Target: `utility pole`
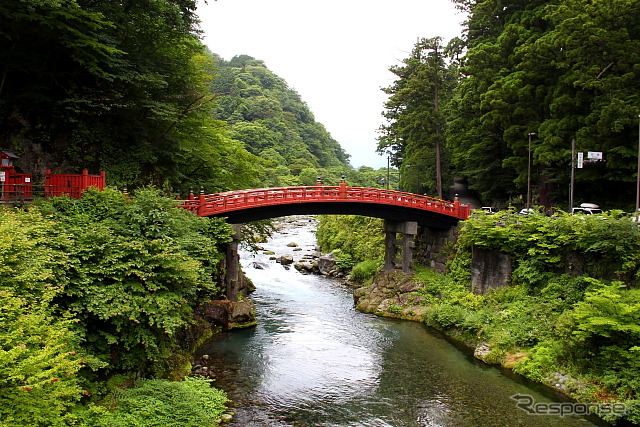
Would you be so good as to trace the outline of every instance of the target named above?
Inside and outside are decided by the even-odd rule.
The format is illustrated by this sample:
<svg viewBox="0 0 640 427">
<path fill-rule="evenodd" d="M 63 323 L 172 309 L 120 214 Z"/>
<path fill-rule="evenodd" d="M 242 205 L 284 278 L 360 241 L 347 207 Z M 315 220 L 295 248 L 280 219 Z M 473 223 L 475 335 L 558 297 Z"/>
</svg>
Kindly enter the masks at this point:
<svg viewBox="0 0 640 427">
<path fill-rule="evenodd" d="M 571 163 L 570 187 L 569 198 L 569 203 L 568 212 L 571 213 L 573 208 L 574 198 L 574 192 L 575 170 L 576 164 L 575 159 L 576 143 L 575 139 L 572 139 Z M 639 165 L 640 168 L 640 162 Z M 640 155 L 639 158 L 640 160 Z"/>
<path fill-rule="evenodd" d="M 528 210 L 531 206 L 531 144 L 532 136 L 537 134 L 535 133 L 537 132 L 530 132 L 528 135 L 528 164 L 527 187 L 527 198 L 526 207 Z"/>
</svg>

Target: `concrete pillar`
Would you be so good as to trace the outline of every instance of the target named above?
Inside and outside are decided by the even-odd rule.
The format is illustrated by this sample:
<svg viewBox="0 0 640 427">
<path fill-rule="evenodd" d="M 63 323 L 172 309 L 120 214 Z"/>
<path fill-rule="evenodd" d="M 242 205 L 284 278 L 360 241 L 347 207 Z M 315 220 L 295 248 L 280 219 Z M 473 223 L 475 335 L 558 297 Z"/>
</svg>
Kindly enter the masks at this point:
<svg viewBox="0 0 640 427">
<path fill-rule="evenodd" d="M 384 271 L 394 270 L 399 263 L 403 272 L 408 273 L 413 272 L 413 249 L 415 245 L 414 240 L 417 230 L 417 222 L 401 222 L 386 220 L 384 221 L 385 243 L 385 256 Z M 397 259 L 398 247 L 400 245 L 401 259 Z M 397 238 L 397 234 L 401 234 L 401 239 Z"/>
<path fill-rule="evenodd" d="M 226 250 L 226 273 L 225 277 L 226 291 L 226 296 L 229 301 L 238 301 L 238 296 L 240 289 L 240 264 L 238 251 L 238 247 L 241 236 L 240 231 L 240 224 L 233 224 L 232 242 L 227 243 Z"/>
</svg>

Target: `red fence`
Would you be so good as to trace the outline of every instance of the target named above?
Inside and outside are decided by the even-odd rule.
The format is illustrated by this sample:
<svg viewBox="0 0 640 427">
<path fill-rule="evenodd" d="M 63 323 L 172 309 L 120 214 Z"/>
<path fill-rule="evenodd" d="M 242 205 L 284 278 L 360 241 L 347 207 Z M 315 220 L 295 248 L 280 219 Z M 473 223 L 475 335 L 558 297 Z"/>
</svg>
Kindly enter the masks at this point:
<svg viewBox="0 0 640 427">
<path fill-rule="evenodd" d="M 83 191 L 91 187 L 95 187 L 100 190 L 104 190 L 106 178 L 104 172 L 100 172 L 100 175 L 89 175 L 87 170 L 83 170 L 82 175 L 66 174 L 51 174 L 51 170 L 47 170 L 45 180 L 45 195 L 49 197 L 54 196 L 68 195 L 73 198 L 80 198 Z"/>
<path fill-rule="evenodd" d="M 206 195 L 202 194 L 197 197 L 190 193 L 189 199 L 183 201 L 182 207 L 197 212 L 198 216 L 220 215 L 229 212 L 258 207 L 299 203 L 326 202 L 339 202 L 372 203 L 405 207 L 440 213 L 460 219 L 467 219 L 470 214 L 470 206 L 461 204 L 457 201 L 452 202 L 425 196 L 404 192 L 374 188 L 348 187 L 342 182 L 339 186 L 324 186 L 290 187 L 242 190 Z"/>
<path fill-rule="evenodd" d="M 52 174 L 50 170 L 46 170 L 45 180 L 43 185 L 35 185 L 32 181 L 31 175 L 17 173 L 13 172 L 13 168 L 8 168 L 3 171 L 4 175 L 0 175 L 4 179 L 0 181 L 1 203 L 8 203 L 29 200 L 37 196 L 48 197 L 66 195 L 73 198 L 80 198 L 85 190 L 91 187 L 95 187 L 102 191 L 105 187 L 106 183 L 106 176 L 104 171 L 97 175 L 89 175 L 88 170 L 83 170 L 83 174 Z"/>
</svg>

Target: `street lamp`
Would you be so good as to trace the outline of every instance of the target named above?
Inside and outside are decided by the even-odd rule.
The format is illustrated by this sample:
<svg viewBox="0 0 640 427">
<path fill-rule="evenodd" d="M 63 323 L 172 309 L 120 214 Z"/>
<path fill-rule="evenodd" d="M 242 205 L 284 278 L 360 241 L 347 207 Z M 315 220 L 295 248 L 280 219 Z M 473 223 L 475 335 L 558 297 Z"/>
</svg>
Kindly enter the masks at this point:
<svg viewBox="0 0 640 427">
<path fill-rule="evenodd" d="M 528 133 L 528 168 L 527 191 L 527 198 L 526 207 L 528 210 L 531 206 L 531 144 L 532 136 L 538 134 L 535 132 L 532 132 Z"/>
<path fill-rule="evenodd" d="M 386 180 L 387 187 L 386 185 L 387 190 L 389 190 L 390 176 L 390 160 L 391 156 L 390 153 L 388 153 L 387 158 L 387 182 Z"/>
</svg>

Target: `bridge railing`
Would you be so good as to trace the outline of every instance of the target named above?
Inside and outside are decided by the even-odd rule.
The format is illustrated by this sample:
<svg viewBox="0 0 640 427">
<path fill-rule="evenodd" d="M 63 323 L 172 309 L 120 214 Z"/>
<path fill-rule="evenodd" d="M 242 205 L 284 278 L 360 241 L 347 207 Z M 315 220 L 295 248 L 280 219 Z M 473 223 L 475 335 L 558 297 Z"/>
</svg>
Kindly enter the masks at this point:
<svg viewBox="0 0 640 427">
<path fill-rule="evenodd" d="M 457 201 L 451 202 L 427 196 L 391 190 L 361 187 L 348 187 L 343 183 L 338 186 L 326 186 L 282 187 L 242 190 L 206 195 L 195 196 L 191 193 L 187 200 L 183 200 L 182 208 L 198 212 L 198 216 L 206 216 L 255 207 L 269 206 L 290 203 L 329 202 L 350 202 L 375 203 L 416 208 L 445 214 L 461 219 L 466 219 L 470 213 L 470 207 L 462 205 Z"/>
</svg>

